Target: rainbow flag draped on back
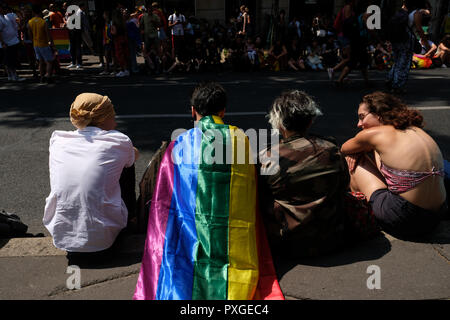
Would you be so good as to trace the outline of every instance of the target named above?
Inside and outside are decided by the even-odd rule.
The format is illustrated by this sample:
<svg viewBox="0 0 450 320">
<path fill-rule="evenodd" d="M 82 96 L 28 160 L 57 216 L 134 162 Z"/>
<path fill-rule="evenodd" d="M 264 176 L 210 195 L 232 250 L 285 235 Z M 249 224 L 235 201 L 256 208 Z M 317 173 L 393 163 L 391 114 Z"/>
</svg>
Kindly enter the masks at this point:
<svg viewBox="0 0 450 320">
<path fill-rule="evenodd" d="M 164 155 L 158 173 L 157 184 L 153 194 L 149 217 L 147 236 L 141 269 L 134 296 L 134 300 L 215 300 L 284 299 L 277 280 L 270 251 L 257 205 L 256 172 L 255 166 L 248 161 L 251 153 L 248 139 L 242 131 L 235 127 L 225 125 L 219 117 L 209 116 L 201 119 L 195 128 L 184 133 L 171 143 Z"/>
</svg>

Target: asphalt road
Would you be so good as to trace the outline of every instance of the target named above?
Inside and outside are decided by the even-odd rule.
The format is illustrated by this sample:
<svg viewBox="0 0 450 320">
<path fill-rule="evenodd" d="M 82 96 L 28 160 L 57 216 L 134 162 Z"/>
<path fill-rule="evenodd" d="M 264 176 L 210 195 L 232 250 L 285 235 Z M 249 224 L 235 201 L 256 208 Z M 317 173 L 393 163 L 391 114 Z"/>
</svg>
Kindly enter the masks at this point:
<svg viewBox="0 0 450 320">
<path fill-rule="evenodd" d="M 375 86 L 371 89 L 365 89 L 359 74 L 355 72 L 351 75 L 352 82 L 344 89 L 335 89 L 329 81 L 326 73 L 236 73 L 193 75 L 189 76 L 177 75 L 157 77 L 138 76 L 127 79 L 116 79 L 97 76 L 91 71 L 63 77 L 56 84 L 40 85 L 29 81 L 18 84 L 9 84 L 0 79 L 0 208 L 18 214 L 29 227 L 29 232 L 49 234 L 42 225 L 44 205 L 50 190 L 48 172 L 48 142 L 53 130 L 73 130 L 68 115 L 70 106 L 77 94 L 85 92 L 93 92 L 110 96 L 120 117 L 118 129 L 128 135 L 142 154 L 136 166 L 137 181 L 139 181 L 149 160 L 162 141 L 170 139 L 173 130 L 179 128 L 192 128 L 192 122 L 189 116 L 189 96 L 196 83 L 203 80 L 211 79 L 221 82 L 228 92 L 228 112 L 235 115 L 225 117 L 225 122 L 247 129 L 269 128 L 264 115 L 274 98 L 285 90 L 294 88 L 303 90 L 315 97 L 319 102 L 325 116 L 318 118 L 311 131 L 321 135 L 336 137 L 340 144 L 356 133 L 357 118 L 356 113 L 359 101 L 364 94 L 383 89 L 384 72 L 375 71 L 369 72 Z M 450 159 L 450 69 L 412 71 L 405 102 L 422 109 L 426 122 L 426 129 L 439 144 L 446 159 Z"/>
</svg>

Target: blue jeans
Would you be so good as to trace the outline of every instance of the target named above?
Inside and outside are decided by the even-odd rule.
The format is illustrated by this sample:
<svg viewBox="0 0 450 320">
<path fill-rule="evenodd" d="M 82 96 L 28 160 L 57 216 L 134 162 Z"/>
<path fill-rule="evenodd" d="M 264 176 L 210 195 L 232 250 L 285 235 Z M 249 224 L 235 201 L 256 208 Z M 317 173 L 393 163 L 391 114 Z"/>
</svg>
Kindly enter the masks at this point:
<svg viewBox="0 0 450 320">
<path fill-rule="evenodd" d="M 403 43 L 392 43 L 394 63 L 388 75 L 388 80 L 391 84 L 392 89 L 400 89 L 405 87 L 407 82 L 412 62 L 413 53 L 410 48 L 411 48 L 410 44 L 407 42 Z"/>
</svg>

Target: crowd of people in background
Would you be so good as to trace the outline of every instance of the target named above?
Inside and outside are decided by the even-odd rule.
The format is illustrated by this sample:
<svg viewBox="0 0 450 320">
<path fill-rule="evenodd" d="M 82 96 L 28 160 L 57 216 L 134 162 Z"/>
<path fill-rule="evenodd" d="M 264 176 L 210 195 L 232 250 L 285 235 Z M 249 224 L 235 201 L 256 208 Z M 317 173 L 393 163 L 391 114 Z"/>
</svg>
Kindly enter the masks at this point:
<svg viewBox="0 0 450 320">
<path fill-rule="evenodd" d="M 263 70 L 278 71 L 292 70 L 296 72 L 306 70 L 327 71 L 330 79 L 334 80 L 335 71 L 343 70 L 335 84 L 342 85 L 349 72 L 356 68 L 361 69 L 366 81 L 368 68 L 382 70 L 391 69 L 394 64 L 395 46 L 383 30 L 368 30 L 365 22 L 368 17 L 366 10 L 371 1 L 347 0 L 343 9 L 334 18 L 318 13 L 311 21 L 295 16 L 289 22 L 283 9 L 274 17 L 269 29 L 262 33 L 257 34 L 252 14 L 246 6 L 241 6 L 239 15 L 222 24 L 217 20 L 213 23 L 193 16 L 186 17 L 178 8 L 165 12 L 157 2 L 148 2 L 144 5 L 131 10 L 119 4 L 114 10 L 99 12 L 94 16 L 88 16 L 84 3 L 79 3 L 76 11 L 68 12 L 71 3 L 51 4 L 47 9 L 24 6 L 17 13 L 3 4 L 0 16 L 0 29 L 3 61 L 8 71 L 8 80 L 21 80 L 15 71 L 19 64 L 16 52 L 21 48 L 36 77 L 36 68 L 39 64 L 41 81 L 50 81 L 60 67 L 60 60 L 47 29 L 68 27 L 71 15 L 77 16 L 81 22 L 78 26 L 69 29 L 71 64 L 66 68 L 78 70 L 83 68 L 83 54 L 98 54 L 102 75 L 125 77 L 138 73 L 156 74 L 177 72 L 188 73 L 232 71 L 242 72 Z M 420 38 L 421 51 L 416 53 L 411 60 L 411 67 L 446 67 L 450 62 L 450 35 L 446 34 L 437 45 L 431 41 L 424 30 L 416 28 L 415 32 Z M 424 15 L 420 25 L 426 27 L 429 23 L 430 12 L 423 4 Z M 137 59 L 141 55 L 146 64 L 138 64 Z M 13 42 L 7 36 L 15 31 Z"/>
</svg>

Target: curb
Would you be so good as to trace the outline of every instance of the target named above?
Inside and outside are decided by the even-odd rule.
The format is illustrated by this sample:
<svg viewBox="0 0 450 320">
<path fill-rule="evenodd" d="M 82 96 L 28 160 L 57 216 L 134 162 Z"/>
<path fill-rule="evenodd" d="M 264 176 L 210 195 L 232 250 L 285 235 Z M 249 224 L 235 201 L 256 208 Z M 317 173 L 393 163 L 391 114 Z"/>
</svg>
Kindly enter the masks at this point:
<svg viewBox="0 0 450 320">
<path fill-rule="evenodd" d="M 24 238 L 4 239 L 0 239 L 0 258 L 25 257 L 41 257 L 62 256 L 66 256 L 66 251 L 56 248 L 53 244 L 52 237 L 45 237 L 43 238 Z M 124 254 L 141 254 L 144 249 L 146 235 L 130 235 L 122 238 L 117 245 L 117 252 Z"/>
</svg>

